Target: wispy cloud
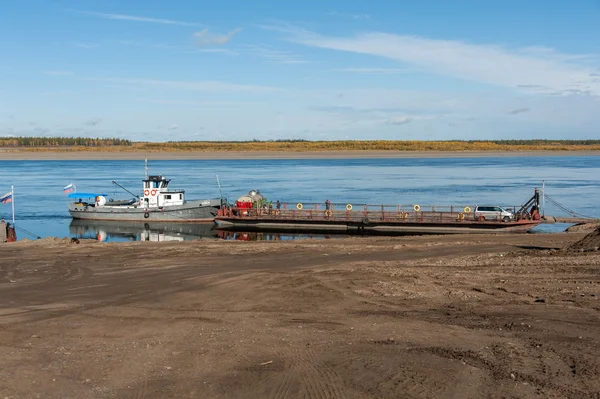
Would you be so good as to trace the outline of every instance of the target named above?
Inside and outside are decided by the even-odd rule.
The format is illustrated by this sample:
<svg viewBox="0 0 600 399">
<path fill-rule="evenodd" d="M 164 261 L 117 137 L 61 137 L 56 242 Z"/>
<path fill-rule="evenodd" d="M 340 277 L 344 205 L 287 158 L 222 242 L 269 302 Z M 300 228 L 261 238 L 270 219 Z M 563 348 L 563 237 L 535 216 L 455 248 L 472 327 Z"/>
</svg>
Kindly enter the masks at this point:
<svg viewBox="0 0 600 399">
<path fill-rule="evenodd" d="M 201 106 L 231 106 L 240 105 L 244 106 L 264 104 L 260 102 L 236 101 L 205 101 L 183 100 L 168 100 L 153 98 L 136 98 L 137 101 L 148 103 L 170 105 L 178 105 Z"/>
<path fill-rule="evenodd" d="M 98 44 L 88 43 L 73 43 L 73 46 L 80 48 L 86 49 L 90 49 L 99 47 L 99 45 Z"/>
<path fill-rule="evenodd" d="M 223 45 L 228 43 L 233 37 L 235 35 L 241 31 L 241 28 L 237 28 L 227 33 L 223 34 L 214 34 L 209 32 L 208 28 L 206 28 L 201 31 L 194 34 L 195 41 L 197 46 Z"/>
<path fill-rule="evenodd" d="M 270 62 L 280 64 L 305 64 L 309 62 L 300 56 L 287 51 L 277 50 L 270 46 L 266 45 L 247 45 L 246 47 L 250 53 L 264 58 Z"/>
<path fill-rule="evenodd" d="M 235 55 L 239 54 L 235 51 L 227 49 L 219 48 L 197 48 L 199 49 L 195 49 L 183 51 L 183 53 L 187 54 L 202 53 L 210 53 L 217 54 L 231 55 Z"/>
<path fill-rule="evenodd" d="M 530 110 L 530 108 L 519 108 L 506 112 L 510 115 L 514 115 L 529 112 Z"/>
<path fill-rule="evenodd" d="M 150 86 L 174 89 L 215 92 L 223 91 L 244 92 L 266 92 L 281 91 L 281 88 L 269 86 L 249 85 L 226 82 L 214 81 L 173 81 L 165 80 L 118 78 L 86 78 L 86 80 L 135 86 Z"/>
<path fill-rule="evenodd" d="M 349 18 L 358 20 L 359 19 L 371 19 L 371 16 L 368 14 L 354 13 L 356 14 L 346 13 L 335 12 L 331 12 L 327 14 L 327 15 L 331 16 Z"/>
<path fill-rule="evenodd" d="M 404 116 L 400 116 L 394 117 L 389 119 L 389 124 L 394 125 L 402 125 L 407 124 L 413 121 L 414 120 L 413 118 L 409 116 L 403 115 Z"/>
<path fill-rule="evenodd" d="M 365 67 L 361 68 L 360 67 L 356 68 L 346 68 L 334 69 L 335 72 L 345 72 L 365 74 L 393 74 L 406 73 L 410 71 L 409 69 L 405 68 L 373 68 Z"/>
<path fill-rule="evenodd" d="M 84 123 L 84 125 L 89 126 L 95 126 L 99 125 L 102 121 L 102 118 L 94 117 Z"/>
<path fill-rule="evenodd" d="M 178 125 L 174 123 L 175 124 L 173 124 L 168 127 L 168 130 L 176 130 L 180 127 Z"/>
<path fill-rule="evenodd" d="M 55 70 L 48 70 L 46 71 L 42 71 L 42 74 L 52 76 L 68 76 L 73 75 L 73 73 L 69 71 Z"/>
<path fill-rule="evenodd" d="M 119 20 L 141 22 L 160 24 L 170 25 L 191 26 L 201 26 L 201 24 L 182 21 L 167 19 L 148 17 L 123 14 L 104 13 L 87 11 L 71 10 L 72 11 L 81 14 L 89 15 L 107 19 L 115 20 Z"/>
<path fill-rule="evenodd" d="M 600 95 L 600 82 L 595 81 L 591 75 L 595 70 L 585 63 L 577 61 L 590 57 L 559 53 L 550 49 L 530 48 L 511 49 L 495 45 L 481 45 L 449 40 L 440 40 L 375 32 L 346 37 L 325 36 L 287 25 L 264 28 L 287 33 L 290 41 L 308 46 L 376 56 L 391 59 L 400 63 L 438 74 L 481 83 L 527 90 L 525 86 L 537 86 L 547 93 L 559 93 L 573 89 L 573 84 L 579 84 L 578 91 Z"/>
</svg>

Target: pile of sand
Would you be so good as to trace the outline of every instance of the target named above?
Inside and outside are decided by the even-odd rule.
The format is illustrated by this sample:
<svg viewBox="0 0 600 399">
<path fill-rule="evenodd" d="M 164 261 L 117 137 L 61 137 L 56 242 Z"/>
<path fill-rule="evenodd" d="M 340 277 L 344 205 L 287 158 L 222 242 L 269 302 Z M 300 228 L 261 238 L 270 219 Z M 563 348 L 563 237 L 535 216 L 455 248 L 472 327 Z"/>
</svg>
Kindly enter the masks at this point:
<svg viewBox="0 0 600 399">
<path fill-rule="evenodd" d="M 571 226 L 566 229 L 566 232 L 573 233 L 586 233 L 591 232 L 600 227 L 600 223 L 589 223 L 585 222 L 587 223 L 574 224 L 576 225 Z"/>
<path fill-rule="evenodd" d="M 600 227 L 597 227 L 595 230 L 588 234 L 580 240 L 572 244 L 568 248 L 568 250 L 577 251 L 598 251 L 600 248 Z"/>
</svg>

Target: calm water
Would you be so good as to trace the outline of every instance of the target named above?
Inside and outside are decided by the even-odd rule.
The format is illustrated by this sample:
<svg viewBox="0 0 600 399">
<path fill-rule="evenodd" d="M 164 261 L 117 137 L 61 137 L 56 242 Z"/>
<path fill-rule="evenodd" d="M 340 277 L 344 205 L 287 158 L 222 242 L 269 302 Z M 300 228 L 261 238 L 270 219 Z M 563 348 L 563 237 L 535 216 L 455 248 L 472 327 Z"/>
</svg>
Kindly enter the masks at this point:
<svg viewBox="0 0 600 399">
<path fill-rule="evenodd" d="M 283 160 L 161 161 L 149 161 L 149 174 L 161 174 L 172 179 L 171 186 L 185 188 L 187 199 L 216 198 L 220 196 L 215 175 L 219 176 L 224 196 L 231 201 L 253 189 L 259 189 L 269 200 L 287 202 L 323 202 L 327 199 L 334 203 L 407 204 L 435 205 L 488 203 L 511 206 L 520 204 L 530 198 L 535 187 L 540 187 L 543 179 L 546 183 L 546 193 L 579 213 L 600 218 L 598 203 L 600 196 L 600 156 L 583 156 L 578 157 L 525 157 L 421 159 Z M 144 175 L 144 161 L 0 161 L 3 178 L 0 184 L 0 195 L 10 190 L 11 183 L 15 188 L 15 209 L 18 238 L 29 238 L 23 229 L 39 236 L 73 237 L 77 235 L 93 234 L 95 229 L 84 226 L 71 226 L 71 219 L 68 213 L 68 200 L 62 190 L 68 183 L 75 183 L 78 191 L 103 192 L 117 198 L 132 198 L 110 182 L 114 180 L 137 194 L 141 191 L 141 180 Z M 129 233 L 107 232 L 111 239 L 129 239 L 137 234 L 137 230 Z M 11 204 L 0 204 L 0 216 L 11 219 Z M 536 228 L 542 231 L 556 231 L 566 227 L 546 225 Z M 565 215 L 546 203 L 546 215 Z M 195 236 L 182 231 L 178 233 L 184 240 Z M 270 235 L 267 239 L 286 239 L 286 236 Z M 162 236 L 168 240 L 170 231 Z"/>
</svg>

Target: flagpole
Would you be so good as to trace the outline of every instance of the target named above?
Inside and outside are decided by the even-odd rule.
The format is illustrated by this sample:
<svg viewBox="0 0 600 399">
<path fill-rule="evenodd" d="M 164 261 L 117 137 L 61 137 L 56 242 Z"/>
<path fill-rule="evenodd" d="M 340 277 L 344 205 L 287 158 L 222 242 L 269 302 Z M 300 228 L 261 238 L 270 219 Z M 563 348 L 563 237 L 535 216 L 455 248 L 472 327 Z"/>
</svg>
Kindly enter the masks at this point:
<svg viewBox="0 0 600 399">
<path fill-rule="evenodd" d="M 11 189 L 12 207 L 12 220 L 13 226 L 14 228 L 15 220 L 15 214 L 14 205 L 15 201 L 14 196 L 14 186 L 11 185 Z"/>
</svg>

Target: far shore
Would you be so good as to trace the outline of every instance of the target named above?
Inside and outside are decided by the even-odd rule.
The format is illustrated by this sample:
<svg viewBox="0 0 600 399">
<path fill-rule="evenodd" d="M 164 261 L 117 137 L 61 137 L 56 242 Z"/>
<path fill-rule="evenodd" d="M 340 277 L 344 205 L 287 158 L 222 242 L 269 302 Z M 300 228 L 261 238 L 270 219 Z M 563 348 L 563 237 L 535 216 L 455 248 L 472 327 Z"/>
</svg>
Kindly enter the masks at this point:
<svg viewBox="0 0 600 399">
<path fill-rule="evenodd" d="M 134 151 L 31 151 L 0 149 L 0 160 L 138 160 L 146 158 L 154 160 L 235 160 L 258 159 L 262 160 L 273 159 L 364 159 L 377 158 L 381 159 L 388 158 L 461 158 L 518 157 L 578 156 L 600 156 L 600 151 L 329 151 L 307 152 L 255 151 L 225 151 L 221 152 L 185 151 L 154 152 Z"/>
</svg>

